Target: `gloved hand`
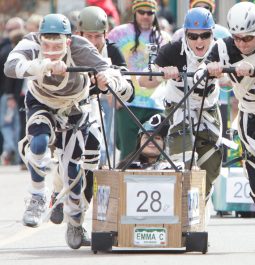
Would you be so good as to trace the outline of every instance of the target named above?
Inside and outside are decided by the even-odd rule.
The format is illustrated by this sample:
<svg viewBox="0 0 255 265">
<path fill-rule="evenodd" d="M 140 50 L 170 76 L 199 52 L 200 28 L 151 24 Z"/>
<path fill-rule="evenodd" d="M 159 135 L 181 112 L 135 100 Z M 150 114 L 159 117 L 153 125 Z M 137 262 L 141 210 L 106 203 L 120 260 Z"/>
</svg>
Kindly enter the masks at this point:
<svg viewBox="0 0 255 265">
<path fill-rule="evenodd" d="M 254 73 L 254 67 L 251 63 L 244 61 L 240 62 L 236 67 L 236 72 L 237 76 L 252 76 Z"/>
<path fill-rule="evenodd" d="M 199 68 L 195 73 L 193 79 L 194 84 L 203 76 L 206 70 L 207 69 Z M 197 88 L 202 89 L 206 88 L 205 87 L 207 76 L 205 75 L 203 79 L 200 82 L 197 87 Z"/>
<path fill-rule="evenodd" d="M 174 79 L 178 81 L 180 78 L 180 74 L 178 68 L 174 66 L 168 66 L 166 67 L 159 67 L 159 71 L 164 73 L 163 77 L 160 76 L 160 77 L 156 79 L 158 80 L 163 81 L 170 79 Z"/>
<path fill-rule="evenodd" d="M 38 58 L 29 62 L 30 65 L 29 66 L 26 72 L 32 76 L 37 76 L 50 75 L 51 71 L 52 64 L 51 60 L 47 58 L 45 59 L 38 59 Z"/>
</svg>

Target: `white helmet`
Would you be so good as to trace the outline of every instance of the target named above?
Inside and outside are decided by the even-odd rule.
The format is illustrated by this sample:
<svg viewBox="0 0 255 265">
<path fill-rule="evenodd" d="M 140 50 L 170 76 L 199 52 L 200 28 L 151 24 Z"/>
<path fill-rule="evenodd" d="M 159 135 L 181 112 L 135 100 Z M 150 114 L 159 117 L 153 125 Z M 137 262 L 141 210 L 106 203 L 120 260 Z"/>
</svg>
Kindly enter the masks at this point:
<svg viewBox="0 0 255 265">
<path fill-rule="evenodd" d="M 254 4 L 250 2 L 242 2 L 235 4 L 229 11 L 227 17 L 227 22 L 228 28 L 231 34 L 240 34 L 247 33 L 255 31 L 255 4 Z"/>
</svg>

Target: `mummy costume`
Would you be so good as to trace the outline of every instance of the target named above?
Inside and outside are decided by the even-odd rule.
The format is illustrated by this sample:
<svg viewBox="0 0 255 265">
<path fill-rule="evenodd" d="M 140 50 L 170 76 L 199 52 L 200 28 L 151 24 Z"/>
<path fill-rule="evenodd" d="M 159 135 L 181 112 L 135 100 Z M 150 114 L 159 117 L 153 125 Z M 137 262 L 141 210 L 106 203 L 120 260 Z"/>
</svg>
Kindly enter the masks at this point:
<svg viewBox="0 0 255 265">
<path fill-rule="evenodd" d="M 209 195 L 213 181 L 216 179 L 220 172 L 222 156 L 221 146 L 222 136 L 222 130 L 221 117 L 218 104 L 219 90 L 218 84 L 209 80 L 202 114 L 202 118 L 197 139 L 196 145 L 197 165 L 206 171 L 206 195 Z M 185 140 L 185 163 L 189 163 L 191 158 L 192 150 L 194 143 L 194 132 L 196 132 L 199 114 L 200 112 L 202 99 L 205 87 L 203 80 L 196 89 L 191 94 L 188 99 L 189 111 L 186 108 L 185 123 L 185 132 L 183 128 L 184 110 L 183 106 L 176 111 L 170 121 L 169 140 L 169 147 L 171 158 L 175 161 L 183 161 L 184 142 Z M 178 68 L 179 72 L 195 72 L 203 62 L 210 51 L 214 43 L 213 38 L 207 51 L 203 57 L 197 57 L 189 46 L 185 36 L 184 36 L 181 41 L 166 45 L 161 48 L 155 62 L 157 66 L 161 67 L 174 66 Z M 205 29 L 210 30 L 214 27 L 214 22 L 210 12 L 202 8 L 194 8 L 189 11 L 185 19 L 184 26 L 185 30 L 192 29 Z M 170 113 L 177 104 L 185 96 L 184 85 L 184 80 L 181 78 L 178 80 L 169 79 L 166 85 L 169 91 L 165 98 L 166 112 Z M 192 77 L 188 77 L 187 84 L 188 90 L 193 87 L 194 82 Z M 187 116 L 190 110 L 190 118 Z M 196 80 L 196 76 L 193 78 Z"/>
<path fill-rule="evenodd" d="M 15 48 L 10 54 L 6 62 L 4 71 L 7 76 L 14 78 L 29 78 L 29 86 L 25 101 L 27 115 L 26 136 L 20 144 L 20 153 L 31 173 L 31 187 L 29 191 L 33 194 L 23 217 L 23 223 L 28 226 L 37 226 L 42 222 L 46 207 L 45 169 L 50 162 L 51 156 L 49 145 L 55 145 L 58 155 L 60 175 L 63 179 L 66 198 L 63 208 L 67 218 L 68 227 L 66 235 L 67 244 L 72 248 L 79 248 L 83 243 L 83 231 L 82 224 L 87 203 L 82 192 L 86 186 L 84 175 L 84 165 L 93 164 L 93 159 L 87 159 L 91 152 L 86 152 L 86 143 L 89 131 L 93 132 L 93 121 L 91 113 L 91 106 L 89 102 L 89 94 L 90 80 L 86 73 L 70 73 L 66 72 L 64 76 L 50 73 L 52 63 L 49 57 L 57 55 L 64 62 L 67 67 L 74 66 L 83 66 L 92 67 L 108 76 L 109 84 L 114 91 L 122 98 L 129 98 L 133 93 L 132 88 L 117 70 L 110 69 L 108 63 L 99 55 L 97 50 L 85 39 L 77 36 L 71 36 L 71 28 L 68 19 L 58 13 L 45 16 L 38 33 L 32 33 L 26 36 Z M 42 44 L 49 47 L 53 45 L 57 49 L 42 50 Z M 70 36 L 71 44 L 67 46 L 67 40 Z"/>
<path fill-rule="evenodd" d="M 239 102 L 238 106 L 239 110 L 238 117 L 238 133 L 243 145 L 245 160 L 245 166 L 248 174 L 251 191 L 250 195 L 255 203 L 255 78 L 247 76 L 243 77 L 238 76 L 235 74 L 230 74 L 234 93 Z M 220 62 L 223 67 L 237 66 L 244 62 L 251 65 L 254 70 L 255 60 L 255 44 L 253 51 L 249 54 L 243 54 L 237 47 L 233 38 L 229 37 L 222 40 L 218 40 L 208 57 L 208 62 Z M 247 2 L 243 2 L 235 5 L 229 10 L 227 20 L 229 29 L 232 34 L 240 34 L 244 36 L 255 36 L 255 4 Z M 252 48 L 251 44 L 247 44 Z M 245 45 L 244 41 L 243 45 Z"/>
</svg>

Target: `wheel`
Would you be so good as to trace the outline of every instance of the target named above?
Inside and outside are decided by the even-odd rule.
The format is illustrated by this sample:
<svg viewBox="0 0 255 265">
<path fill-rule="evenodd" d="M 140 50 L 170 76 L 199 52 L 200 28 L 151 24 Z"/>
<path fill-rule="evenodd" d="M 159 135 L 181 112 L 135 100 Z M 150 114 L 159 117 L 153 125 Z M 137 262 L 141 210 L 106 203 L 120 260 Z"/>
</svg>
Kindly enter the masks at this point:
<svg viewBox="0 0 255 265">
<path fill-rule="evenodd" d="M 94 254 L 98 254 L 96 253 L 99 251 L 95 250 L 93 252 Z"/>
</svg>

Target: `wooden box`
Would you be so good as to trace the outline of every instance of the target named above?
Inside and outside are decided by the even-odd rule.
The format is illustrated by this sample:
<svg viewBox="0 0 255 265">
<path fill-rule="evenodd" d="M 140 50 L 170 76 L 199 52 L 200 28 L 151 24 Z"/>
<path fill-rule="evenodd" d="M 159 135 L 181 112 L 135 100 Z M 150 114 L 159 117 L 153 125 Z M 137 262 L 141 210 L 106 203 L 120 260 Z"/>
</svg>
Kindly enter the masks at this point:
<svg viewBox="0 0 255 265">
<path fill-rule="evenodd" d="M 178 248 L 186 246 L 183 238 L 184 232 L 199 231 L 204 231 L 204 227 L 205 171 L 199 171 L 175 172 L 166 170 L 162 171 L 154 171 L 128 170 L 124 172 L 116 170 L 97 170 L 94 174 L 93 220 L 92 232 L 110 232 L 116 235 L 113 245 L 118 247 L 147 248 L 151 247 L 162 248 Z"/>
</svg>

